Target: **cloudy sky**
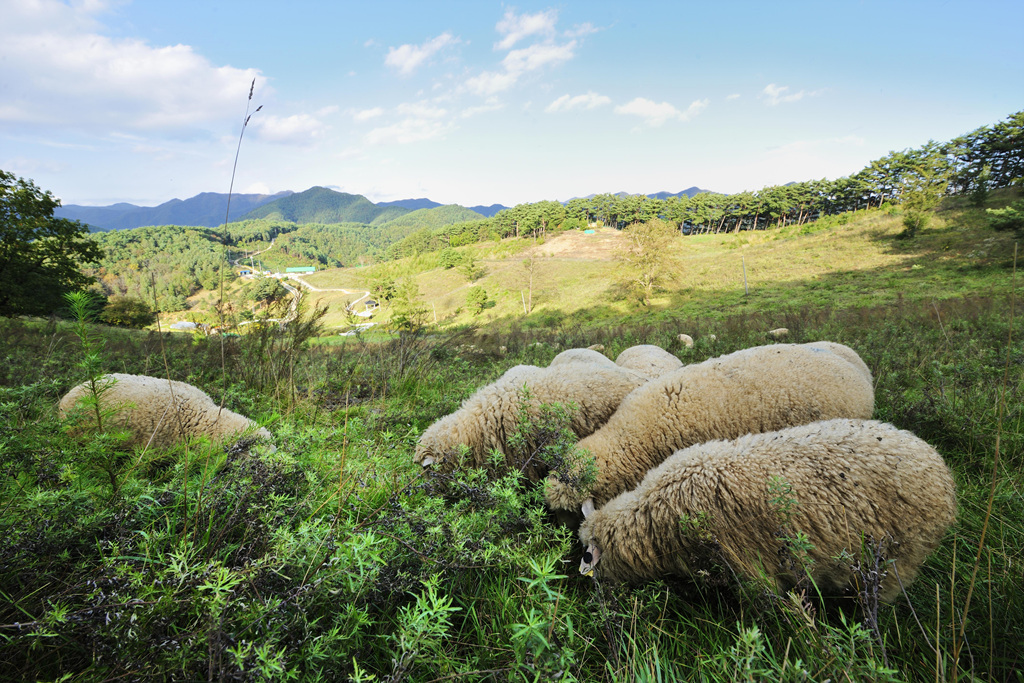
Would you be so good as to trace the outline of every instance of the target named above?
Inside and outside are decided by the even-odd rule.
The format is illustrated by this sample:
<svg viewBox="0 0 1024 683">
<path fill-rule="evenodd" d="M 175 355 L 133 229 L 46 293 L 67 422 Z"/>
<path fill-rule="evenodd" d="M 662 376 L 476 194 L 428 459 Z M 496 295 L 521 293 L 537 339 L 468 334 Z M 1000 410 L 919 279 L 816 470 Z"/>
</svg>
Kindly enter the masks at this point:
<svg viewBox="0 0 1024 683">
<path fill-rule="evenodd" d="M 69 204 L 154 204 L 207 191 L 227 192 L 244 113 L 262 105 L 245 130 L 234 186 L 236 192 L 301 191 L 317 184 L 381 201 L 418 197 L 466 205 L 562 200 L 598 192 L 675 192 L 693 186 L 729 193 L 797 180 L 848 175 L 889 151 L 951 138 L 1024 109 L 1024 2 L 1009 0 L 790 2 L 577 1 L 504 3 L 485 0 L 351 1 L 85 0 L 0 0 L 0 168 L 31 179 Z"/>
</svg>

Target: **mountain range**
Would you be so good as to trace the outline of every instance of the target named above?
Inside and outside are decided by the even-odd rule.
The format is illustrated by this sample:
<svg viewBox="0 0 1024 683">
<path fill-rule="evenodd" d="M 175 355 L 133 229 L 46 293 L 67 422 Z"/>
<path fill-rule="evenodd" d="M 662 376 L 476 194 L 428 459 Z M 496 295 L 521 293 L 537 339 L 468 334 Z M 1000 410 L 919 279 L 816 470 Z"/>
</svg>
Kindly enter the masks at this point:
<svg viewBox="0 0 1024 683">
<path fill-rule="evenodd" d="M 314 187 L 302 192 L 285 191 L 274 194 L 232 194 L 229 222 L 263 218 L 292 221 L 298 223 L 321 223 L 326 224 L 347 222 L 379 225 L 396 219 L 411 212 L 445 206 L 427 198 L 420 198 L 374 203 L 362 196 L 349 194 L 322 187 Z M 206 192 L 185 200 L 174 199 L 154 207 L 147 207 L 124 203 L 102 206 L 63 205 L 53 212 L 58 217 L 82 221 L 94 231 L 120 230 L 152 225 L 170 225 L 216 227 L 224 223 L 228 194 Z M 491 217 L 507 207 L 499 203 L 488 206 L 459 207 L 484 217 Z M 672 196 L 691 196 L 708 190 L 692 187 L 677 193 L 659 192 L 646 196 L 662 199 Z M 615 196 L 626 196 L 630 193 L 620 192 Z"/>
</svg>

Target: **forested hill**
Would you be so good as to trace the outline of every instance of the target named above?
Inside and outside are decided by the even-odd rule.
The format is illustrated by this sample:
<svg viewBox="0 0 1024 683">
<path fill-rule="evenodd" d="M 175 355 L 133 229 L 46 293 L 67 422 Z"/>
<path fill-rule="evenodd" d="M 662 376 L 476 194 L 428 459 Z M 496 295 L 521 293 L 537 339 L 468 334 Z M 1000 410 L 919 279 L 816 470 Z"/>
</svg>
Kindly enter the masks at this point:
<svg viewBox="0 0 1024 683">
<path fill-rule="evenodd" d="M 314 187 L 302 192 L 293 194 L 262 206 L 248 213 L 243 219 L 259 219 L 282 220 L 297 223 L 317 223 L 322 224 L 345 223 L 357 223 L 377 225 L 393 220 L 410 212 L 410 209 L 398 206 L 377 206 L 363 196 L 338 192 L 322 187 Z"/>
<path fill-rule="evenodd" d="M 215 227 L 224 223 L 228 194 L 206 192 L 184 200 L 174 199 L 154 207 L 147 207 L 126 203 L 122 203 L 106 206 L 85 206 L 69 204 L 57 208 L 53 214 L 58 217 L 82 221 L 97 231 L 120 230 L 156 225 L 182 225 L 208 227 Z M 290 191 L 273 194 L 232 194 L 230 220 L 237 220 L 245 214 L 260 206 L 289 195 Z"/>
</svg>

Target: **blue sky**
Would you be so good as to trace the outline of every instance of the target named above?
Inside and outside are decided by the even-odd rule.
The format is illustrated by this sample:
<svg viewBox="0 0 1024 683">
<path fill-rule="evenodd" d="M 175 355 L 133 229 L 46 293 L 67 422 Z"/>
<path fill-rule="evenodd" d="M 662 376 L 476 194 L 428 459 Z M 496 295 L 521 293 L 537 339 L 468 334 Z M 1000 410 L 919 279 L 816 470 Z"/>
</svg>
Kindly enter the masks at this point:
<svg viewBox="0 0 1024 683">
<path fill-rule="evenodd" d="M 0 168 L 33 180 L 70 204 L 107 204 L 123 200 L 148 206 L 206 191 L 227 192 L 250 84 L 256 78 L 252 107 L 263 105 L 245 131 L 235 184 L 235 192 L 301 191 L 316 184 L 382 201 L 419 197 L 466 205 L 562 200 L 599 192 L 675 192 L 693 186 L 729 193 L 797 180 L 848 175 L 888 152 L 956 136 L 1024 109 L 1024 1 L 881 2 L 632 2 L 344 1 L 234 1 L 0 0 Z"/>
</svg>

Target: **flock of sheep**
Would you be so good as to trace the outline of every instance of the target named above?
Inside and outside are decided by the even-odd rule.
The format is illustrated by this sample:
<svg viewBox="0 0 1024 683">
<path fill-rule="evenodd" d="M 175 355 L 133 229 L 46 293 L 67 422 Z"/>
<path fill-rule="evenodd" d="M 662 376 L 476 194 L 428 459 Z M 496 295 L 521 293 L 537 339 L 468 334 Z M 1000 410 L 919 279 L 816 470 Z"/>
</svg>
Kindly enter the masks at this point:
<svg viewBox="0 0 1024 683">
<path fill-rule="evenodd" d="M 855 351 L 839 343 L 817 342 L 806 344 L 778 343 L 747 349 L 689 366 L 656 345 L 634 346 L 612 360 L 594 349 L 569 349 L 557 355 L 546 368 L 519 364 L 468 398 L 459 409 L 423 431 L 413 459 L 427 468 L 489 467 L 498 455 L 532 481 L 543 482 L 546 504 L 562 520 L 578 528 L 584 551 L 580 572 L 635 583 L 670 575 L 713 580 L 716 575 L 769 576 L 781 589 L 799 584 L 809 575 L 823 595 L 847 590 L 857 582 L 855 567 L 868 547 L 887 563 L 877 588 L 880 599 L 892 600 L 915 576 L 955 518 L 956 504 L 951 473 L 937 452 L 913 434 L 870 419 L 875 405 L 871 372 Z M 245 434 L 270 440 L 270 433 L 242 415 L 220 408 L 203 391 L 182 382 L 116 373 L 101 380 L 100 404 L 115 423 L 129 430 L 136 445 L 165 447 L 195 435 L 221 442 Z M 571 405 L 571 425 L 580 449 L 592 458 L 597 476 L 587 479 L 578 471 L 550 471 L 546 462 L 526 461 L 508 442 L 525 410 L 535 417 L 543 404 Z M 80 399 L 96 391 L 86 383 L 73 388 L 59 403 L 66 419 L 82 412 Z"/>
<path fill-rule="evenodd" d="M 423 466 L 450 468 L 466 463 L 485 467 L 494 449 L 533 480 L 544 478 L 546 503 L 562 519 L 575 517 L 585 551 L 579 571 L 621 581 L 640 582 L 668 575 L 710 579 L 716 571 L 744 577 L 770 576 L 781 589 L 799 584 L 807 574 L 823 594 L 846 591 L 858 580 L 854 568 L 861 559 L 886 563 L 877 589 L 880 599 L 891 600 L 909 583 L 955 519 L 956 503 L 951 473 L 937 452 L 913 434 L 870 419 L 875 406 L 872 373 L 854 350 L 837 343 L 761 345 L 688 366 L 657 346 L 630 347 L 614 361 L 591 349 L 570 349 L 558 355 L 547 368 L 518 365 L 465 401 L 460 409 L 431 425 L 421 436 L 414 457 Z M 546 472 L 539 463 L 518 463 L 507 441 L 524 409 L 533 412 L 552 400 L 577 406 L 571 427 L 597 468 L 596 479 L 581 491 L 579 472 Z M 863 558 L 866 547 L 885 557 Z"/>
</svg>

